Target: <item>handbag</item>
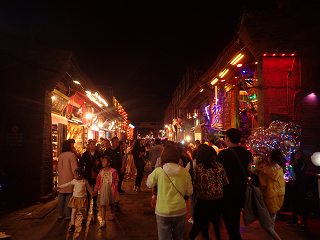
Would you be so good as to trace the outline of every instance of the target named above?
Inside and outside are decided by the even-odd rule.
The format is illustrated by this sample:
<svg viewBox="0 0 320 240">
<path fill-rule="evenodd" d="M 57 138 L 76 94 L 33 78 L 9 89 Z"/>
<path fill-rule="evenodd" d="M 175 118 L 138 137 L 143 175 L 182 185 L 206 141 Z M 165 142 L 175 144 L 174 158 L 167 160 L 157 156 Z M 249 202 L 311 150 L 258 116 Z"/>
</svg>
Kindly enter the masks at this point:
<svg viewBox="0 0 320 240">
<path fill-rule="evenodd" d="M 229 148 L 234 154 L 242 170 L 244 176 L 247 180 L 247 184 L 246 194 L 243 211 L 243 219 L 246 226 L 255 221 L 255 220 L 259 220 L 261 225 L 262 226 L 267 229 L 271 227 L 273 223 L 271 219 L 270 215 L 264 203 L 262 193 L 259 188 L 252 185 L 247 177 L 246 173 L 242 166 L 239 158 L 237 154 L 233 148 Z"/>
</svg>

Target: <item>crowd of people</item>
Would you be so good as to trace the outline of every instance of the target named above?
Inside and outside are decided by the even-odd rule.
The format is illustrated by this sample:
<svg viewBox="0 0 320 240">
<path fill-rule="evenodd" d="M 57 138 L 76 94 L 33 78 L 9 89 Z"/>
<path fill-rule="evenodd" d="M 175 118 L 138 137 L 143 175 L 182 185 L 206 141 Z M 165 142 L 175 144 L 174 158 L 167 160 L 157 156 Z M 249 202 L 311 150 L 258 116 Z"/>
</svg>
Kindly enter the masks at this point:
<svg viewBox="0 0 320 240">
<path fill-rule="evenodd" d="M 61 189 L 58 203 L 59 219 L 71 220 L 70 232 L 75 231 L 75 214 L 78 209 L 83 213 L 82 225 L 86 225 L 88 208 L 92 195 L 94 211 L 101 211 L 101 228 L 106 227 L 106 212 L 108 205 L 111 212 L 107 220 L 112 221 L 115 217 L 114 212 L 120 209 L 119 202 L 124 191 L 121 186 L 124 178 L 135 179 L 133 191 L 139 192 L 143 191 L 142 181 L 146 164 L 150 165 L 152 171 L 146 182 L 147 187 L 152 188 L 153 195 L 151 204 L 155 207 L 155 211 L 158 229 L 158 239 L 183 239 L 187 210 L 187 200 L 191 203 L 191 218 L 187 221 L 193 225 L 189 237 L 193 239 L 219 239 L 222 227 L 222 219 L 230 239 L 241 239 L 240 230 L 240 220 L 241 212 L 245 201 L 248 178 L 252 173 L 257 176 L 264 203 L 272 223 L 269 227 L 263 227 L 267 234 L 268 239 L 281 239 L 274 229 L 276 215 L 283 205 L 285 193 L 289 194 L 292 201 L 293 218 L 287 225 L 298 225 L 297 217 L 298 209 L 302 210 L 302 221 L 301 230 L 307 230 L 307 221 L 305 207 L 303 200 L 305 163 L 300 150 L 292 158 L 292 163 L 296 176 L 296 180 L 291 180 L 285 187 L 283 164 L 284 160 L 279 150 L 272 150 L 267 156 L 265 163 L 251 170 L 252 153 L 241 144 L 241 132 L 233 128 L 226 131 L 225 139 L 218 142 L 210 139 L 207 144 L 195 140 L 195 145 L 178 143 L 157 138 L 152 141 L 147 141 L 140 139 L 126 143 L 115 137 L 110 140 L 101 138 L 98 145 L 95 140 L 88 140 L 87 149 L 77 161 L 74 151 L 74 141 L 68 140 L 63 143 L 62 150 L 58 162 L 58 176 L 59 186 L 52 189 Z"/>
</svg>

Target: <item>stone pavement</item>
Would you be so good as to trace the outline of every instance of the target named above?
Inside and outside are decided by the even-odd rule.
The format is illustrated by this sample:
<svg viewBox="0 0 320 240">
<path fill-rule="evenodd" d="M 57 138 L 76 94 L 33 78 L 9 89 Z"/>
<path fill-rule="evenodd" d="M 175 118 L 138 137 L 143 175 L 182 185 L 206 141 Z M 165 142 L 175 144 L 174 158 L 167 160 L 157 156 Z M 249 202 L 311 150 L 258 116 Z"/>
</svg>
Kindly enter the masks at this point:
<svg viewBox="0 0 320 240">
<path fill-rule="evenodd" d="M 100 213 L 89 212 L 89 220 L 85 227 L 80 226 L 82 218 L 81 214 L 77 215 L 76 224 L 76 230 L 73 234 L 68 232 L 70 222 L 62 221 L 58 221 L 57 199 L 47 203 L 28 207 L 1 217 L 0 220 L 0 231 L 12 235 L 12 239 L 17 240 L 46 240 L 75 239 L 96 240 L 100 239 L 135 240 L 145 239 L 146 240 L 157 240 L 157 226 L 153 208 L 150 207 L 151 195 L 151 190 L 145 186 L 146 178 L 150 170 L 145 173 L 142 185 L 144 191 L 139 193 L 132 190 L 134 185 L 134 180 L 129 180 L 125 179 L 123 183 L 123 188 L 126 192 L 120 199 L 120 203 L 121 211 L 116 213 L 115 221 L 107 221 L 107 227 L 103 229 L 98 228 L 101 220 Z M 307 232 L 302 232 L 296 227 L 289 227 L 284 224 L 290 220 L 290 216 L 286 214 L 281 214 L 277 219 L 275 228 L 280 237 L 284 240 L 320 239 L 320 220 L 308 220 L 309 228 Z M 266 239 L 266 235 L 257 222 L 256 222 L 247 227 L 241 224 L 241 234 L 244 239 L 252 240 L 259 239 Z M 186 222 L 186 227 L 184 239 L 189 239 L 188 236 L 192 225 Z M 222 230 L 222 239 L 229 239 L 225 227 Z M 190 216 L 190 202 L 188 202 L 188 209 L 187 220 Z"/>
</svg>

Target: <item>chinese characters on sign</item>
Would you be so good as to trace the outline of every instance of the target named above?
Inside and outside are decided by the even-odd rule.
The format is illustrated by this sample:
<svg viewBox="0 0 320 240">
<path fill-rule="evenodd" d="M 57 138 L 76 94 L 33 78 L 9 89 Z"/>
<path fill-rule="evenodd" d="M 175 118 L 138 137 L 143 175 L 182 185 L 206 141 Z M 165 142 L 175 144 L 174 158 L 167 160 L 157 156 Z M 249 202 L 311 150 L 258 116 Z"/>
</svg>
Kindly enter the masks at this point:
<svg viewBox="0 0 320 240">
<path fill-rule="evenodd" d="M 220 120 L 222 112 L 222 106 L 219 105 L 215 103 L 213 104 L 212 113 L 212 122 L 211 126 L 212 128 L 216 128 L 220 127 Z"/>
<path fill-rule="evenodd" d="M 23 127 L 21 126 L 8 126 L 6 129 L 6 143 L 7 149 L 14 150 L 16 151 L 23 150 L 23 136 L 24 138 Z"/>
</svg>

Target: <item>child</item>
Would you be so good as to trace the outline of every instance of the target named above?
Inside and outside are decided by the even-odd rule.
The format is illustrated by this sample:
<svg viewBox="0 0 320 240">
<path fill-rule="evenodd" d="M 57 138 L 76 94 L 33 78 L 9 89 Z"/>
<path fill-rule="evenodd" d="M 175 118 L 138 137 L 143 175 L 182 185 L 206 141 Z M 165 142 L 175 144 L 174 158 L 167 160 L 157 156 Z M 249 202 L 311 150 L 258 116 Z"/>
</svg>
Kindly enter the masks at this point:
<svg viewBox="0 0 320 240">
<path fill-rule="evenodd" d="M 54 191 L 74 185 L 73 192 L 73 196 L 70 198 L 68 206 L 72 208 L 71 219 L 71 224 L 72 224 L 69 230 L 69 232 L 74 232 L 75 230 L 75 219 L 77 210 L 80 209 L 82 213 L 83 217 L 82 221 L 81 226 L 85 226 L 86 224 L 87 216 L 88 200 L 86 190 L 87 189 L 92 196 L 96 195 L 92 190 L 87 180 L 84 179 L 84 173 L 82 169 L 81 168 L 77 168 L 74 173 L 74 178 L 73 180 L 58 187 L 54 187 L 53 190 Z"/>
<path fill-rule="evenodd" d="M 283 160 L 280 150 L 272 150 L 267 160 L 268 160 L 267 165 L 254 171 L 254 173 L 258 173 L 259 177 L 260 184 L 259 188 L 260 188 L 263 194 L 263 198 L 265 205 L 274 224 L 276 217 L 276 213 L 280 210 L 282 206 L 284 201 L 285 189 L 284 175 L 282 167 L 280 165 Z M 275 239 L 280 240 L 280 238 L 274 230 L 273 226 L 267 229 L 263 229 L 267 232 L 267 239 Z"/>
<path fill-rule="evenodd" d="M 107 158 L 107 156 L 105 156 L 102 161 L 102 165 L 104 168 L 99 173 L 97 177 L 97 181 L 94 190 L 96 191 L 94 192 L 96 195 L 99 189 L 100 194 L 99 201 L 101 208 L 101 215 L 102 221 L 100 225 L 100 229 L 106 227 L 106 221 L 105 223 L 106 213 L 106 207 L 109 205 L 111 209 L 111 213 L 108 220 L 110 221 L 114 219 L 114 203 L 118 202 L 119 200 L 119 194 L 117 190 L 118 188 L 119 176 L 118 178 L 117 170 L 110 167 L 111 163 L 111 158 Z"/>
</svg>

